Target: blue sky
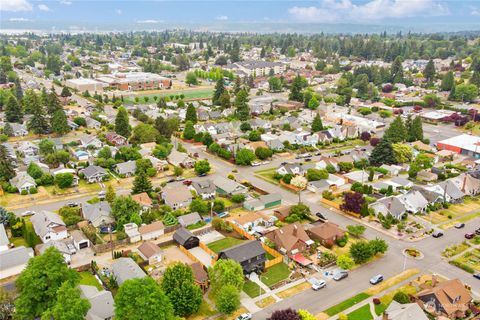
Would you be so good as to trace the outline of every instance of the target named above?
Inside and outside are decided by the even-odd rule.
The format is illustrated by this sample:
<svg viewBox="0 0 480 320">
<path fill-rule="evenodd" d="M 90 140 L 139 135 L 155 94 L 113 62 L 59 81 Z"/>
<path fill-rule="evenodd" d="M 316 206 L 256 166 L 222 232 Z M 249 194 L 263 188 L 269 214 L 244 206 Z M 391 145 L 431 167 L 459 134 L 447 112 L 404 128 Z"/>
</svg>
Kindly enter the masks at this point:
<svg viewBox="0 0 480 320">
<path fill-rule="evenodd" d="M 109 1 L 80 0 L 0 0 L 0 26 L 11 28 L 18 24 L 19 28 L 30 22 L 49 22 L 53 25 L 59 22 L 75 25 L 84 23 L 99 24 L 134 24 L 148 28 L 157 24 L 180 23 L 201 23 L 224 24 L 253 22 L 270 23 L 306 23 L 311 24 L 320 23 L 335 24 L 339 23 L 412 26 L 420 24 L 473 24 L 480 25 L 480 0 L 472 1 L 402 0 L 330 0 L 308 1 L 274 0 L 259 1 L 231 0 L 201 1 L 203 0 L 149 1 L 123 0 Z"/>
</svg>

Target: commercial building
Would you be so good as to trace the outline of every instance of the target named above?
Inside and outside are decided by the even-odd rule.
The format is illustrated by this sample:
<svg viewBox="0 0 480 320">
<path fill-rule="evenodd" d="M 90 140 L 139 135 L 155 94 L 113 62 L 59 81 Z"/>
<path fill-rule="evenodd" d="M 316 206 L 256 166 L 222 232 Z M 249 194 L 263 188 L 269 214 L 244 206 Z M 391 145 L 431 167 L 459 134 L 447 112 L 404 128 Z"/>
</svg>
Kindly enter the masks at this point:
<svg viewBox="0 0 480 320">
<path fill-rule="evenodd" d="M 480 158 L 480 137 L 472 135 L 466 134 L 462 134 L 457 136 L 453 137 L 437 142 L 437 148 L 440 150 L 449 150 L 454 152 L 460 154 L 476 158 Z"/>
<path fill-rule="evenodd" d="M 118 73 L 106 75 L 97 78 L 97 80 L 103 83 L 107 86 L 120 90 L 127 91 L 152 90 L 156 89 L 169 88 L 171 85 L 171 80 L 167 78 L 153 73 L 141 72 L 129 72 L 127 73 Z"/>
<path fill-rule="evenodd" d="M 83 92 L 88 91 L 91 93 L 97 92 L 98 93 L 102 93 L 105 85 L 104 83 L 93 79 L 80 78 L 78 79 L 70 79 L 66 81 L 66 86 L 76 90 L 79 92 Z"/>
</svg>

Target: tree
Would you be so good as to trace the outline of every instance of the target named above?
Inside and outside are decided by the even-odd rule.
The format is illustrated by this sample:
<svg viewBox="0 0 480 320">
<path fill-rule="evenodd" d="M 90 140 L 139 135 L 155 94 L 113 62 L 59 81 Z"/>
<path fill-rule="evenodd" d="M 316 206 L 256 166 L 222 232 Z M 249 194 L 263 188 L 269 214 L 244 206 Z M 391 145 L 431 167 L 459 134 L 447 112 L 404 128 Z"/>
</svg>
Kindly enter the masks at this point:
<svg viewBox="0 0 480 320">
<path fill-rule="evenodd" d="M 235 158 L 235 163 L 238 165 L 250 165 L 256 158 L 255 154 L 251 150 L 244 148 L 238 151 Z"/>
<path fill-rule="evenodd" d="M 62 106 L 54 90 L 52 88 L 51 92 L 46 95 L 46 101 L 44 102 L 46 105 L 48 114 L 54 114 L 56 111 L 61 110 L 62 110 Z"/>
<path fill-rule="evenodd" d="M 430 59 L 427 64 L 423 72 L 424 77 L 425 77 L 428 82 L 432 82 L 435 77 L 436 73 L 435 67 L 434 63 L 432 59 Z"/>
<path fill-rule="evenodd" d="M 0 180 L 7 181 L 14 177 L 16 174 L 13 165 L 13 159 L 12 159 L 10 154 L 7 149 L 3 144 L 0 144 Z"/>
<path fill-rule="evenodd" d="M 235 100 L 234 105 L 236 110 L 235 113 L 239 120 L 244 121 L 248 119 L 250 114 L 250 110 L 248 104 L 248 95 L 247 90 L 243 89 L 238 92 L 238 93 L 235 98 Z"/>
<path fill-rule="evenodd" d="M 45 138 L 41 140 L 39 144 L 39 151 L 42 156 L 46 156 L 47 154 L 54 153 L 55 149 L 55 145 L 53 141 L 49 139 Z"/>
<path fill-rule="evenodd" d="M 51 119 L 51 125 L 52 131 L 60 135 L 60 134 L 64 134 L 70 131 L 70 128 L 68 124 L 67 118 L 64 111 L 62 110 L 58 110 L 53 113 L 53 115 Z"/>
<path fill-rule="evenodd" d="M 203 144 L 208 147 L 214 142 L 212 137 L 210 133 L 209 132 L 205 132 L 203 136 L 202 141 Z"/>
<path fill-rule="evenodd" d="M 129 122 L 129 117 L 127 112 L 125 108 L 123 106 L 119 108 L 118 109 L 118 110 L 115 121 L 115 132 L 120 135 L 128 139 L 130 136 L 131 132 L 131 128 Z"/>
<path fill-rule="evenodd" d="M 115 199 L 116 198 L 116 194 L 114 189 L 112 185 L 110 183 L 107 188 L 105 196 L 105 200 L 111 205 Z"/>
<path fill-rule="evenodd" d="M 152 192 L 153 188 L 152 189 L 152 184 L 148 176 L 146 171 L 142 170 L 141 171 L 137 173 L 133 182 L 132 192 L 133 194 L 137 194 L 145 192 L 148 194 L 148 193 Z"/>
<path fill-rule="evenodd" d="M 312 132 L 318 132 L 322 130 L 323 130 L 323 124 L 321 118 L 319 114 L 317 114 L 313 120 L 312 125 Z"/>
<path fill-rule="evenodd" d="M 410 146 L 406 144 L 400 143 L 396 144 L 392 144 L 392 146 L 394 153 L 395 162 L 398 163 L 408 163 L 412 160 L 413 156 L 412 150 Z"/>
<path fill-rule="evenodd" d="M 177 263 L 168 267 L 167 268 L 162 278 L 161 287 L 172 303 L 176 315 L 184 317 L 197 312 L 202 301 L 202 293 L 200 288 L 194 282 L 193 273 L 191 267 L 186 264 L 181 263 Z"/>
<path fill-rule="evenodd" d="M 7 121 L 10 122 L 21 122 L 23 117 L 23 114 L 21 106 L 15 97 L 16 96 L 10 95 L 7 100 L 5 107 L 5 116 Z"/>
<path fill-rule="evenodd" d="M 440 88 L 441 88 L 442 91 L 450 91 L 455 85 L 454 76 L 453 71 L 449 71 L 443 76 Z"/>
<path fill-rule="evenodd" d="M 474 85 L 478 87 L 476 88 L 480 88 L 480 71 L 477 71 L 473 73 L 470 79 L 469 83 L 470 83 Z"/>
<path fill-rule="evenodd" d="M 289 211 L 289 216 L 296 216 L 300 218 L 300 220 L 303 219 L 308 219 L 311 213 L 310 208 L 306 205 L 302 203 L 299 203 L 295 205 L 292 205 Z"/>
<path fill-rule="evenodd" d="M 211 285 L 211 289 L 213 293 L 217 293 L 221 288 L 227 285 L 231 285 L 239 291 L 243 289 L 244 281 L 243 270 L 239 263 L 233 260 L 229 259 L 219 259 L 213 267 L 209 268 L 208 272 Z"/>
<path fill-rule="evenodd" d="M 225 92 L 224 80 L 223 77 L 221 77 L 217 80 L 214 92 L 212 98 L 212 103 L 215 105 L 220 105 L 220 99 L 221 95 Z"/>
<path fill-rule="evenodd" d="M 69 173 L 60 173 L 55 175 L 55 184 L 60 188 L 64 189 L 72 186 L 74 178 L 73 174 Z"/>
<path fill-rule="evenodd" d="M 0 320 L 8 320 L 13 319 L 13 317 L 15 309 L 14 304 L 15 299 L 15 295 L 13 292 L 9 291 L 2 286 L 1 288 L 0 286 Z"/>
<path fill-rule="evenodd" d="M 343 204 L 339 207 L 344 211 L 348 211 L 356 213 L 360 213 L 362 206 L 365 201 L 362 194 L 358 192 L 346 192 L 344 195 L 344 199 Z"/>
<path fill-rule="evenodd" d="M 369 244 L 374 255 L 378 253 L 385 253 L 388 249 L 388 245 L 385 240 L 376 238 L 376 239 L 369 241 Z"/>
<path fill-rule="evenodd" d="M 423 140 L 424 135 L 423 134 L 423 123 L 421 117 L 417 116 L 418 117 L 415 117 L 411 123 L 411 126 L 407 127 L 408 137 L 408 141 L 411 142 L 421 140 L 419 141 Z M 408 122 L 408 117 L 407 120 Z"/>
<path fill-rule="evenodd" d="M 194 72 L 187 72 L 185 82 L 187 84 L 190 86 L 191 85 L 198 85 L 198 81 L 197 77 Z"/>
<path fill-rule="evenodd" d="M 366 228 L 365 226 L 361 225 L 348 225 L 347 228 L 348 233 L 357 238 L 358 238 L 365 232 Z"/>
<path fill-rule="evenodd" d="M 193 123 L 191 121 L 187 121 L 185 125 L 185 127 L 183 133 L 183 138 L 187 140 L 192 140 L 196 132 L 195 131 Z"/>
<path fill-rule="evenodd" d="M 210 164 L 208 160 L 201 160 L 196 162 L 194 168 L 197 175 L 202 175 L 208 173 L 211 169 Z"/>
<path fill-rule="evenodd" d="M 349 270 L 354 266 L 354 262 L 348 255 L 344 254 L 339 256 L 338 255 L 336 262 L 337 266 L 345 270 Z"/>
<path fill-rule="evenodd" d="M 306 186 L 308 181 L 307 180 L 305 177 L 301 176 L 295 176 L 290 182 L 290 184 L 296 187 L 300 190 L 306 189 L 305 188 Z"/>
<path fill-rule="evenodd" d="M 177 178 L 178 177 L 182 175 L 184 170 L 183 169 L 182 167 L 176 166 L 174 168 L 174 174 Z"/>
<path fill-rule="evenodd" d="M 59 320 L 83 320 L 91 306 L 90 302 L 86 299 L 80 297 L 80 290 L 69 282 L 64 282 L 57 292 L 56 302 L 51 309 L 47 310 L 42 316 L 42 320 L 48 320 L 52 319 Z"/>
<path fill-rule="evenodd" d="M 478 87 L 473 84 L 466 84 L 464 83 L 457 86 L 456 86 L 455 90 L 455 94 L 454 96 L 455 100 L 465 102 L 473 102 L 478 95 Z"/>
<path fill-rule="evenodd" d="M 133 222 L 139 225 L 141 224 L 140 211 L 140 206 L 137 202 L 133 200 L 131 196 L 117 196 L 113 202 L 111 206 L 113 216 L 117 222 L 117 229 L 122 230 L 124 224 L 128 223 Z"/>
<path fill-rule="evenodd" d="M 299 309 L 297 312 L 301 319 L 302 320 L 316 320 L 316 317 L 306 310 L 302 309 Z"/>
<path fill-rule="evenodd" d="M 269 318 L 266 319 L 268 320 L 301 320 L 300 316 L 298 314 L 295 310 L 288 308 L 290 309 L 278 310 L 274 311 Z"/>
<path fill-rule="evenodd" d="M 372 152 L 369 159 L 370 164 L 374 166 L 379 166 L 383 164 L 394 164 L 395 162 L 395 157 L 392 145 L 392 143 L 388 140 L 384 138 L 376 145 L 372 151 Z"/>
<path fill-rule="evenodd" d="M 8 122 L 6 123 L 5 124 L 3 128 L 3 134 L 4 134 L 8 137 L 12 137 L 14 134 L 14 132 L 12 127 Z"/>
<path fill-rule="evenodd" d="M 30 319 L 41 316 L 44 312 L 53 307 L 57 301 L 59 288 L 66 282 L 76 284 L 79 280 L 79 274 L 74 270 L 69 268 L 65 262 L 63 255 L 55 247 L 49 247 L 43 254 L 30 259 L 27 266 L 17 279 L 15 284 L 18 291 L 19 295 L 15 303 L 16 311 L 16 315 L 21 319 Z"/>
<path fill-rule="evenodd" d="M 441 105 L 441 99 L 437 96 L 434 94 L 428 94 L 423 97 L 423 101 L 424 101 L 426 107 L 431 108 L 436 108 Z"/>
<path fill-rule="evenodd" d="M 226 91 L 220 96 L 219 103 L 222 109 L 229 109 L 231 106 L 231 102 L 230 100 L 231 98 L 228 92 Z"/>
<path fill-rule="evenodd" d="M 308 181 L 316 181 L 324 179 L 327 179 L 329 174 L 326 170 L 322 169 L 316 169 L 312 168 L 307 170 L 307 177 Z"/>
<path fill-rule="evenodd" d="M 251 141 L 260 141 L 261 139 L 261 133 L 257 130 L 253 130 L 249 133 L 248 138 Z"/>
<path fill-rule="evenodd" d="M 242 122 L 240 126 L 240 130 L 243 132 L 246 132 L 252 130 L 252 128 L 249 122 Z"/>
<path fill-rule="evenodd" d="M 30 162 L 29 166 L 27 168 L 27 172 L 31 177 L 35 179 L 39 179 L 42 177 L 43 173 L 42 169 L 34 162 Z"/>
<path fill-rule="evenodd" d="M 189 103 L 186 112 L 185 121 L 190 121 L 194 124 L 197 123 L 197 113 L 195 108 L 193 104 L 191 103 Z"/>
<path fill-rule="evenodd" d="M 399 56 L 397 56 L 391 66 L 390 73 L 390 78 L 392 83 L 402 83 L 404 80 L 404 75 L 402 63 L 402 58 Z"/>
<path fill-rule="evenodd" d="M 282 90 L 282 82 L 280 78 L 274 77 L 270 77 L 268 82 L 269 84 L 269 90 L 272 92 L 278 92 Z"/>
<path fill-rule="evenodd" d="M 228 314 L 230 314 L 237 310 L 240 306 L 240 291 L 234 285 L 228 284 L 220 288 L 217 295 L 216 300 L 216 306 L 219 311 Z"/>
<path fill-rule="evenodd" d="M 130 139 L 130 142 L 134 144 L 139 144 L 157 141 L 160 136 L 160 134 L 156 128 L 150 124 L 140 123 L 133 129 L 133 131 L 132 135 Z"/>
<path fill-rule="evenodd" d="M 64 86 L 62 89 L 61 94 L 60 93 L 61 97 L 65 97 L 64 98 L 72 96 L 72 93 L 70 91 L 68 87 Z"/>
<path fill-rule="evenodd" d="M 258 159 L 264 160 L 269 158 L 273 155 L 273 151 L 271 149 L 264 147 L 257 147 L 255 151 L 255 154 Z"/>
<path fill-rule="evenodd" d="M 367 241 L 358 241 L 360 242 L 353 243 L 351 246 L 349 251 L 351 256 L 355 262 L 355 263 L 360 264 L 361 264 L 369 260 L 374 254 L 374 253 L 371 246 L 370 245 Z"/>
<path fill-rule="evenodd" d="M 393 300 L 401 304 L 406 304 L 410 303 L 410 299 L 408 295 L 402 291 L 397 291 L 393 297 Z"/>
<path fill-rule="evenodd" d="M 401 117 L 397 116 L 387 129 L 384 134 L 383 139 L 387 139 L 393 143 L 395 143 L 402 142 L 407 140 L 407 131 L 405 127 L 405 125 Z"/>
<path fill-rule="evenodd" d="M 306 87 L 307 83 L 306 84 L 306 79 L 302 77 L 299 75 L 297 75 L 292 82 L 292 84 L 290 90 L 289 99 L 294 101 L 303 102 L 303 95 L 302 90 Z"/>
<path fill-rule="evenodd" d="M 121 285 L 115 297 L 115 317 L 118 319 L 141 320 L 169 320 L 174 319 L 174 309 L 169 299 L 156 282 L 151 277 L 145 277 L 143 278 L 127 280 Z"/>
</svg>

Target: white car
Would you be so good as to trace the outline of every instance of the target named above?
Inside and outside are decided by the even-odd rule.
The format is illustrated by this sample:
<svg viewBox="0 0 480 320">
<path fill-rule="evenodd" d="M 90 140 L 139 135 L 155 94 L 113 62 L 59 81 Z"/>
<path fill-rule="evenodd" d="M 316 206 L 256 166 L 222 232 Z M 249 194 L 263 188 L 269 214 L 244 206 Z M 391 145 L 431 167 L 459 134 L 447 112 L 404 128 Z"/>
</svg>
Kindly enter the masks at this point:
<svg viewBox="0 0 480 320">
<path fill-rule="evenodd" d="M 27 216 L 31 216 L 35 214 L 36 214 L 36 212 L 31 210 L 28 210 L 26 211 L 22 213 L 21 212 L 21 216 L 25 217 Z"/>
<path fill-rule="evenodd" d="M 313 290 L 316 291 L 321 289 L 325 287 L 326 287 L 326 281 L 322 279 L 312 278 L 309 281 Z"/>
<path fill-rule="evenodd" d="M 246 313 L 242 314 L 235 319 L 237 320 L 250 320 L 252 319 L 252 315 L 249 313 Z"/>
</svg>

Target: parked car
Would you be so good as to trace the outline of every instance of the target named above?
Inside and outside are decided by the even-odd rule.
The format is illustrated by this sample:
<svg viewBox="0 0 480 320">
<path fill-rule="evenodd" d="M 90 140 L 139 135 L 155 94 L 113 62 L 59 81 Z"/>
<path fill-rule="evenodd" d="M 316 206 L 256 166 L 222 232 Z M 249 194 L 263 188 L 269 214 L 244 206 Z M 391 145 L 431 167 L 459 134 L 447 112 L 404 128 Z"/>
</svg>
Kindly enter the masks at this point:
<svg viewBox="0 0 480 320">
<path fill-rule="evenodd" d="M 235 319 L 237 320 L 250 320 L 252 319 L 252 315 L 249 313 L 246 313 L 242 314 Z"/>
<path fill-rule="evenodd" d="M 202 177 L 207 176 L 207 173 L 201 173 L 197 175 L 199 176 L 197 177 Z"/>
<path fill-rule="evenodd" d="M 309 278 L 309 283 L 311 284 L 311 288 L 315 291 L 319 290 L 325 287 L 326 287 L 326 281 L 322 279 L 311 278 L 310 280 Z"/>
<path fill-rule="evenodd" d="M 458 229 L 464 228 L 465 227 L 465 223 L 456 223 L 454 227 Z"/>
<path fill-rule="evenodd" d="M 371 284 L 375 285 L 383 281 L 384 279 L 383 275 L 379 274 L 380 275 L 377 275 L 371 278 L 370 281 Z"/>
<path fill-rule="evenodd" d="M 100 191 L 98 194 L 98 196 L 100 199 L 101 200 L 105 199 L 106 193 L 105 191 Z"/>
<path fill-rule="evenodd" d="M 35 214 L 36 214 L 36 212 L 31 210 L 28 210 L 26 211 L 22 213 L 21 212 L 21 216 L 25 217 L 27 216 L 31 216 Z"/>
<path fill-rule="evenodd" d="M 168 183 L 172 183 L 176 181 L 176 180 L 172 178 L 173 179 L 170 179 L 166 182 Z"/>
<path fill-rule="evenodd" d="M 475 233 L 478 235 L 480 235 L 480 228 L 479 228 L 475 230 Z"/>
<path fill-rule="evenodd" d="M 435 238 L 438 238 L 443 236 L 443 233 L 440 231 L 436 231 L 431 235 Z"/>
<path fill-rule="evenodd" d="M 319 212 L 317 212 L 316 215 L 319 219 L 325 222 L 329 220 L 324 216 L 324 215 Z"/>
<path fill-rule="evenodd" d="M 470 233 L 466 233 L 465 236 L 466 239 L 473 239 L 475 236 L 476 235 L 472 232 L 468 232 Z"/>
<path fill-rule="evenodd" d="M 347 277 L 348 277 L 348 272 L 344 270 L 339 270 L 341 271 L 337 271 L 333 276 L 333 280 L 338 281 L 339 281 Z"/>
<path fill-rule="evenodd" d="M 189 186 L 192 184 L 192 180 L 187 180 L 183 181 L 183 184 Z"/>
<path fill-rule="evenodd" d="M 71 202 L 66 205 L 69 207 L 78 207 L 79 205 L 79 204 L 75 202 Z"/>
<path fill-rule="evenodd" d="M 281 166 L 284 166 L 289 163 L 287 162 L 283 162 L 282 161 Z"/>
<path fill-rule="evenodd" d="M 473 277 L 480 280 L 480 273 L 477 273 L 473 275 Z"/>
<path fill-rule="evenodd" d="M 312 158 L 307 158 L 306 157 L 305 162 L 311 162 L 312 160 Z"/>
</svg>

